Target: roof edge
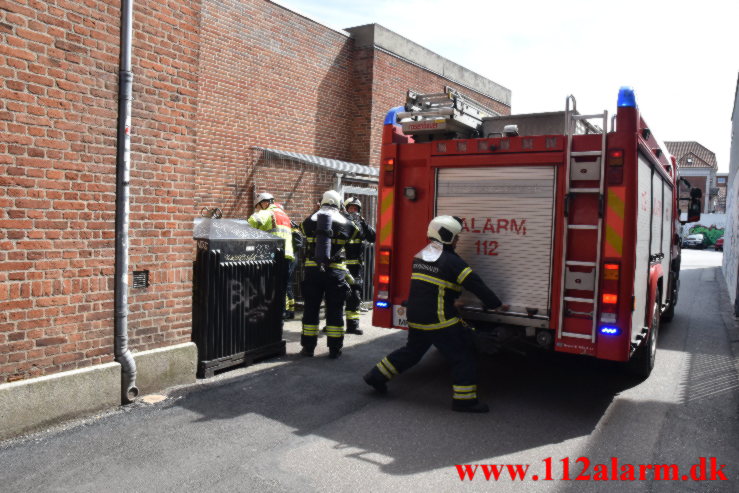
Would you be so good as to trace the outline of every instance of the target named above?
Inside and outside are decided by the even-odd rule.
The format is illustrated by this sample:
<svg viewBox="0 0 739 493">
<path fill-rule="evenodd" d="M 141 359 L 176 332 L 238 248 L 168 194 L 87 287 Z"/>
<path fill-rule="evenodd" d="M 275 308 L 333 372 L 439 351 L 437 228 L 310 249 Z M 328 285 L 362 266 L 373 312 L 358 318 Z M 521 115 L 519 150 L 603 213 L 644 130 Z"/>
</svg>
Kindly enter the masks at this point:
<svg viewBox="0 0 739 493">
<path fill-rule="evenodd" d="M 378 48 L 390 54 L 406 60 L 424 69 L 440 75 L 449 80 L 466 87 L 507 106 L 511 107 L 511 90 L 464 67 L 378 24 L 374 23 L 344 29 L 354 39 L 356 48 L 371 47 Z"/>
</svg>

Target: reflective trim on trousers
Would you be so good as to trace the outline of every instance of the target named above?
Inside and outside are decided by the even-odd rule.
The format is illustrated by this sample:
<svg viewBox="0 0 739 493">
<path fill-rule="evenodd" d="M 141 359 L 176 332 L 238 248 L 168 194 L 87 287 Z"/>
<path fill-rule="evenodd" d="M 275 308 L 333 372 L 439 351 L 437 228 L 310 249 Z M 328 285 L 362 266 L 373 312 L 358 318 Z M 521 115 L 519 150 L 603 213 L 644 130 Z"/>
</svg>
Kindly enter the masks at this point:
<svg viewBox="0 0 739 493">
<path fill-rule="evenodd" d="M 343 337 L 344 333 L 344 327 L 328 326 L 327 324 L 326 329 L 326 333 L 327 337 L 331 337 L 338 338 Z"/>
<path fill-rule="evenodd" d="M 302 331 L 302 335 L 309 336 L 317 336 L 318 334 L 318 325 L 303 325 Z"/>
<path fill-rule="evenodd" d="M 376 368 L 390 381 L 394 376 L 399 374 L 398 372 L 389 360 L 385 356 L 381 361 L 377 363 Z"/>
<path fill-rule="evenodd" d="M 356 320 L 360 319 L 360 312 L 352 311 L 347 311 L 345 312 L 346 316 L 346 319 L 349 320 Z"/>
<path fill-rule="evenodd" d="M 453 399 L 462 400 L 468 400 L 477 399 L 477 385 L 467 385 L 463 386 L 457 385 L 453 385 Z"/>
</svg>

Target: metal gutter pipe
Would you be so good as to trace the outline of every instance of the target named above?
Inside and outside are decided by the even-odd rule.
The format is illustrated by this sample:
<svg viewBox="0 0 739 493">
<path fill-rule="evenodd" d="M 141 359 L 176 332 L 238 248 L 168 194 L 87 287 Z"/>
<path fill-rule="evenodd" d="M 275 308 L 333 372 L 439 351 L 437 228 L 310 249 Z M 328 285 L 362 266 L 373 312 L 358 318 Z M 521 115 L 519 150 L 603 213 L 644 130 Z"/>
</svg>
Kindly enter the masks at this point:
<svg viewBox="0 0 739 493">
<path fill-rule="evenodd" d="M 115 360 L 121 364 L 122 374 L 121 399 L 124 404 L 131 403 L 138 395 L 138 389 L 135 385 L 136 365 L 128 346 L 127 318 L 128 314 L 128 279 L 129 215 L 130 207 L 129 193 L 130 171 L 130 133 L 133 74 L 131 68 L 133 0 L 121 0 L 121 11 L 119 78 L 116 173 L 115 255 L 114 310 L 115 314 L 114 325 L 114 348 Z"/>
</svg>

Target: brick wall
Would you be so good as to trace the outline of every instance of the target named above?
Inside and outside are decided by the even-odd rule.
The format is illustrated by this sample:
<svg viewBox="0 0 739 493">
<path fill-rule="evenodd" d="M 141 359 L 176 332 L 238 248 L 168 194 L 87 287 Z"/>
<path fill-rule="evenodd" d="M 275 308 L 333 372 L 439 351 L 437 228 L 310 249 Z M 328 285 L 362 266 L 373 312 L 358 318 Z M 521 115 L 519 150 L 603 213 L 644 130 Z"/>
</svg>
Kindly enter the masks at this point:
<svg viewBox="0 0 739 493">
<path fill-rule="evenodd" d="M 115 159 L 118 55 L 120 14 L 117 3 L 52 0 L 44 2 L 1 0 L 0 5 L 0 225 L 0 382 L 74 369 L 112 360 Z M 133 118 L 131 196 L 131 267 L 152 269 L 152 288 L 143 293 L 131 292 L 131 333 L 133 346 L 140 349 L 189 339 L 190 242 L 190 226 L 182 221 L 191 212 L 193 168 L 195 135 L 193 127 L 196 89 L 198 2 L 179 1 L 167 15 L 160 14 L 157 1 L 136 1 L 134 65 L 135 69 Z"/>
<path fill-rule="evenodd" d="M 334 174 L 305 165 L 264 159 L 254 146 L 300 152 L 376 166 L 385 111 L 404 102 L 406 89 L 438 92 L 448 81 L 385 53 L 369 49 L 355 50 L 352 39 L 265 0 L 173 0 L 165 5 L 155 0 L 137 0 L 134 5 L 134 72 L 131 145 L 130 270 L 149 270 L 150 287 L 130 290 L 129 336 L 132 350 L 144 350 L 189 341 L 191 328 L 192 225 L 201 207 L 221 207 L 227 217 L 247 217 L 252 211 L 253 191 L 269 190 L 285 203 L 288 214 L 298 222 L 312 211 L 322 192 L 333 185 Z M 99 364 L 113 360 L 113 296 L 116 134 L 120 8 L 118 2 L 55 0 L 0 0 L 0 383 Z M 510 109 L 464 88 L 458 89 L 506 115 Z"/>
<path fill-rule="evenodd" d="M 200 96 L 198 118 L 198 183 L 197 206 L 222 207 L 225 216 L 244 217 L 251 213 L 255 182 L 262 190 L 283 192 L 297 183 L 294 176 L 262 172 L 256 178 L 253 146 L 300 152 L 349 161 L 354 94 L 351 84 L 352 66 L 352 42 L 345 36 L 264 0 L 203 0 L 200 72 Z"/>
</svg>

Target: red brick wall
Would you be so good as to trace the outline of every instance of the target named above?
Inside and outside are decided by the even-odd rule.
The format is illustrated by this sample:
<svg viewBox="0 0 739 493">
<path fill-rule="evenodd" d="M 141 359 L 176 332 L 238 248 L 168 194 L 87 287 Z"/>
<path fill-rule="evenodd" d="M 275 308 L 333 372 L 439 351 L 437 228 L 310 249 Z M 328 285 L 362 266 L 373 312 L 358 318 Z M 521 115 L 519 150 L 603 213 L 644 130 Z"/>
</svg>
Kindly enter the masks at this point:
<svg viewBox="0 0 739 493">
<path fill-rule="evenodd" d="M 53 373 L 112 360 L 115 161 L 118 55 L 120 14 L 117 2 L 28 1 L 0 0 L 0 250 L 0 382 Z M 161 14 L 160 1 L 138 0 L 135 10 L 134 88 L 131 193 L 131 268 L 152 268 L 152 287 L 144 292 L 130 292 L 132 347 L 142 349 L 189 339 L 190 243 L 192 191 L 195 133 L 198 2 L 181 0 L 166 14 Z"/>
<path fill-rule="evenodd" d="M 222 207 L 226 216 L 243 217 L 251 213 L 255 182 L 260 190 L 277 191 L 276 197 L 296 183 L 294 176 L 262 173 L 254 177 L 253 146 L 300 152 L 349 161 L 354 94 L 351 84 L 352 64 L 352 42 L 345 36 L 278 6 L 262 0 L 203 0 L 200 72 L 200 96 L 198 116 L 198 183 L 197 206 Z"/>
<path fill-rule="evenodd" d="M 175 0 L 165 5 L 155 0 L 137 0 L 134 4 L 134 69 L 131 159 L 130 270 L 150 270 L 150 287 L 130 290 L 129 336 L 134 351 L 190 341 L 192 236 L 193 219 L 202 207 L 222 207 L 226 216 L 247 217 L 252 211 L 253 191 L 269 190 L 285 203 L 288 214 L 298 222 L 312 211 L 322 192 L 333 185 L 333 174 L 304 165 L 266 160 L 252 146 L 288 150 L 366 164 L 377 164 L 382 123 L 386 110 L 403 102 L 406 90 L 442 91 L 445 80 L 387 54 L 370 50 L 354 50 L 352 39 L 264 0 Z M 55 0 L 0 0 L 0 383 L 108 362 L 113 359 L 113 295 L 116 135 L 120 2 Z M 506 114 L 509 109 L 461 87 L 461 91 Z"/>
</svg>

